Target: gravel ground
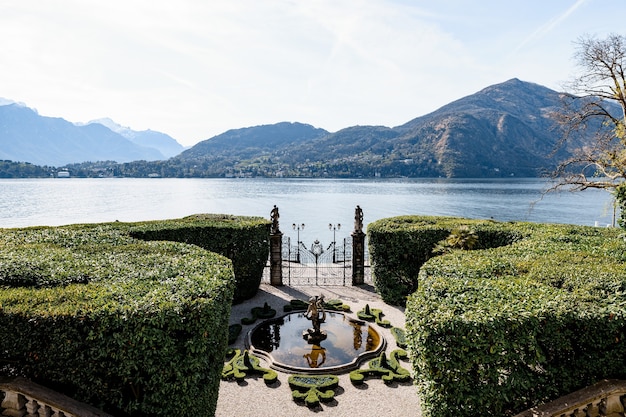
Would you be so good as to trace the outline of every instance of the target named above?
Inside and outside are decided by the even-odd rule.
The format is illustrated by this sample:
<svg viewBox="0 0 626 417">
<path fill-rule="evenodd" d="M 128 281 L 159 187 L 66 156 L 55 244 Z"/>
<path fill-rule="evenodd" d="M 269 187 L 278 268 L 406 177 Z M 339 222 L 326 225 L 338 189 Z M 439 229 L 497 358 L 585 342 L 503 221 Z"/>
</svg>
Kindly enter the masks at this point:
<svg viewBox="0 0 626 417">
<path fill-rule="evenodd" d="M 231 416 L 246 417 L 283 417 L 308 416 L 318 413 L 335 416 L 360 416 L 364 415 L 380 417 L 414 416 L 421 417 L 420 404 L 416 389 L 412 382 L 384 384 L 382 380 L 373 378 L 367 379 L 363 385 L 355 386 L 350 382 L 348 374 L 339 375 L 339 387 L 335 389 L 335 398 L 330 402 L 321 404 L 315 408 L 309 408 L 303 403 L 298 403 L 292 400 L 291 391 L 287 382 L 288 374 L 279 372 L 278 382 L 267 386 L 261 377 L 248 377 L 241 383 L 234 381 L 221 381 L 216 416 L 223 417 Z M 360 310 L 367 304 L 372 308 L 382 309 L 384 316 L 394 327 L 404 327 L 404 309 L 386 305 L 370 286 L 356 287 L 319 287 L 314 286 L 298 287 L 274 287 L 263 283 L 256 296 L 244 303 L 232 306 L 230 324 L 240 323 L 241 318 L 251 316 L 250 308 L 263 306 L 266 302 L 277 311 L 277 315 L 283 314 L 283 306 L 293 299 L 307 300 L 313 295 L 324 295 L 326 300 L 339 299 L 352 308 L 347 315 L 356 319 L 356 312 Z M 387 342 L 386 350 L 387 354 L 397 348 L 395 340 L 388 329 L 376 326 Z M 233 347 L 244 349 L 245 334 L 257 324 L 245 326 Z M 407 369 L 411 370 L 410 362 L 402 360 L 401 365 Z M 262 367 L 270 367 L 264 359 L 260 358 Z M 360 366 L 367 369 L 367 360 Z"/>
</svg>

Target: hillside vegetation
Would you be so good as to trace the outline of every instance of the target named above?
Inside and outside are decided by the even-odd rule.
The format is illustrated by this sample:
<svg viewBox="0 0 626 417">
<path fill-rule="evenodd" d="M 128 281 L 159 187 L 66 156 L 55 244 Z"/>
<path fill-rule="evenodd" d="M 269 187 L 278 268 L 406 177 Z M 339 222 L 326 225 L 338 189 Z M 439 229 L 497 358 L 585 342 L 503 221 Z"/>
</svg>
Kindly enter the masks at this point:
<svg viewBox="0 0 626 417">
<path fill-rule="evenodd" d="M 374 126 L 352 126 L 333 133 L 301 123 L 282 123 L 231 130 L 202 142 L 171 159 L 154 163 L 134 162 L 113 167 L 111 174 L 125 176 L 145 176 L 151 173 L 166 177 L 229 177 L 233 176 L 292 177 L 489 177 L 535 177 L 553 169 L 558 161 L 568 155 L 568 149 L 552 153 L 562 135 L 555 129 L 550 114 L 560 106 L 560 93 L 535 84 L 514 79 L 489 87 L 453 102 L 433 112 L 396 127 Z M 81 174 L 89 175 L 88 169 Z"/>
<path fill-rule="evenodd" d="M 450 103 L 433 112 L 396 127 L 374 126 L 352 126 L 333 133 L 307 124 L 286 122 L 230 130 L 212 138 L 205 140 L 167 160 L 153 161 L 77 163 L 66 166 L 74 176 L 175 177 L 352 177 L 535 177 L 551 171 L 576 148 L 584 144 L 580 141 L 569 143 L 570 148 L 555 150 L 562 136 L 551 116 L 561 106 L 561 93 L 536 84 L 511 79 Z"/>
</svg>

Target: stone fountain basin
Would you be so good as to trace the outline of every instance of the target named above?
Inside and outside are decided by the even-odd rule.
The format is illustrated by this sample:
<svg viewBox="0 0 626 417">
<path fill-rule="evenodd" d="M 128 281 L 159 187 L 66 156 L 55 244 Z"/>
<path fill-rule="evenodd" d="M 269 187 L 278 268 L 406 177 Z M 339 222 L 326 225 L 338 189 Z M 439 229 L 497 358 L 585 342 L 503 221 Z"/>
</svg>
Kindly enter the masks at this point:
<svg viewBox="0 0 626 417">
<path fill-rule="evenodd" d="M 386 342 L 380 333 L 367 322 L 353 319 L 340 312 L 326 312 L 326 320 L 321 323 L 320 329 L 326 334 L 326 338 L 317 344 L 307 342 L 302 334 L 312 327 L 311 321 L 304 316 L 304 312 L 296 312 L 262 322 L 251 330 L 246 337 L 246 348 L 252 353 L 268 360 L 271 368 L 290 373 L 315 374 L 342 373 L 357 369 L 362 361 L 376 356 L 385 348 Z"/>
</svg>

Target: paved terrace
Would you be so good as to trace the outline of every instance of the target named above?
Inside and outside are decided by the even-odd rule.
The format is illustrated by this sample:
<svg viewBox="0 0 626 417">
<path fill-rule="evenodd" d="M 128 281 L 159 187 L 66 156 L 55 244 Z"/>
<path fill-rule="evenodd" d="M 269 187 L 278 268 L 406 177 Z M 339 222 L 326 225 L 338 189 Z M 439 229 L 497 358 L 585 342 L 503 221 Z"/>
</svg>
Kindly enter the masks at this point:
<svg viewBox="0 0 626 417">
<path fill-rule="evenodd" d="M 328 403 L 321 403 L 319 407 L 310 409 L 302 403 L 295 403 L 291 397 L 291 391 L 287 382 L 289 374 L 279 372 L 278 382 L 267 386 L 261 377 L 248 377 L 241 384 L 234 381 L 221 381 L 216 416 L 263 417 L 277 417 L 312 416 L 318 413 L 335 416 L 349 416 L 374 415 L 378 417 L 421 416 L 420 404 L 416 388 L 411 382 L 386 385 L 381 379 L 369 379 L 361 386 L 354 386 L 350 381 L 348 373 L 339 376 L 339 387 L 335 391 L 335 399 Z M 368 284 L 360 287 L 344 286 L 292 286 L 274 287 L 263 282 L 257 295 L 244 303 L 232 306 L 230 324 L 240 323 L 241 318 L 251 316 L 250 308 L 263 306 L 266 302 L 277 311 L 277 316 L 282 314 L 284 305 L 293 299 L 308 300 L 311 296 L 324 295 L 326 300 L 339 299 L 352 308 L 348 315 L 356 319 L 356 312 L 360 310 L 367 304 L 372 308 L 378 308 L 383 311 L 385 319 L 389 320 L 393 326 L 404 327 L 404 309 L 386 305 Z M 395 340 L 388 329 L 376 326 L 387 342 L 386 352 L 388 353 L 397 348 Z M 244 349 L 245 334 L 256 325 L 245 326 L 233 347 Z M 407 369 L 412 368 L 407 360 L 400 363 Z M 260 357 L 262 367 L 269 367 L 269 363 Z M 367 368 L 367 360 L 361 367 Z"/>
</svg>

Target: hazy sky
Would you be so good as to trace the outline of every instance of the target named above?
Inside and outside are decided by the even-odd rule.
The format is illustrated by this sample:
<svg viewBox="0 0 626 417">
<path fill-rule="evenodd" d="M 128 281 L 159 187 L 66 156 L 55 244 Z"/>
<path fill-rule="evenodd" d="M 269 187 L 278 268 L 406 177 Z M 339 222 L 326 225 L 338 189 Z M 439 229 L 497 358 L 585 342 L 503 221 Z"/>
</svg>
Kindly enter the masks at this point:
<svg viewBox="0 0 626 417">
<path fill-rule="evenodd" d="M 40 114 L 80 122 L 106 117 L 135 130 L 154 129 L 168 134 L 187 146 L 234 128 L 294 120 L 333 131 L 357 124 L 395 126 L 432 111 L 447 103 L 513 77 L 558 89 L 576 72 L 573 57 L 576 39 L 587 33 L 602 37 L 611 32 L 625 34 L 626 0 L 182 0 L 0 0 L 0 96 L 36 108 Z"/>
</svg>

